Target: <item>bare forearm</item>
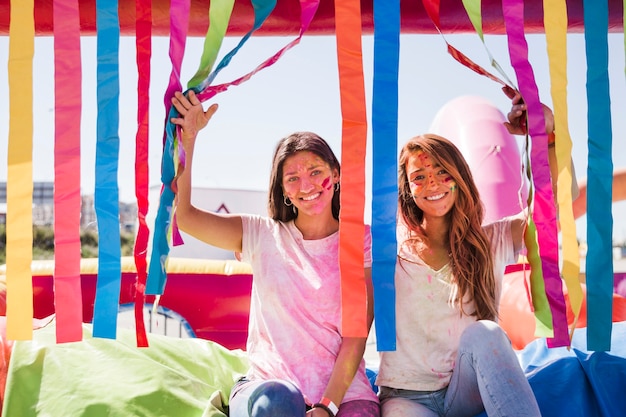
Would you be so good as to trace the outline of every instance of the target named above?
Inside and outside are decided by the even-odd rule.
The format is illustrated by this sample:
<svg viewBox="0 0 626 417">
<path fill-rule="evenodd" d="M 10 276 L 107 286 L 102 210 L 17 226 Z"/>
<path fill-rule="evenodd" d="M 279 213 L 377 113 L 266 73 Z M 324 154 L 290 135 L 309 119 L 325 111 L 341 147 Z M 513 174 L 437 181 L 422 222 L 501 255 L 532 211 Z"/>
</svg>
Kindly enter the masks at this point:
<svg viewBox="0 0 626 417">
<path fill-rule="evenodd" d="M 352 382 L 357 372 L 365 351 L 366 343 L 366 338 L 343 338 L 342 344 L 328 384 L 324 393 L 324 397 L 331 399 L 335 404 L 339 406 Z"/>
</svg>

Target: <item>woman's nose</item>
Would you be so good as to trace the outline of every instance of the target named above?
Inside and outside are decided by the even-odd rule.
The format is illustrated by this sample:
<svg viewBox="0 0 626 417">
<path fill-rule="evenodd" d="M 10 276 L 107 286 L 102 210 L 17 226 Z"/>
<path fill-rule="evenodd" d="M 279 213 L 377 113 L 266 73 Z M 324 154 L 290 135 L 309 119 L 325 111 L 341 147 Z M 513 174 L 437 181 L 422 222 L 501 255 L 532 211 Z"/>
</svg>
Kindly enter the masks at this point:
<svg viewBox="0 0 626 417">
<path fill-rule="evenodd" d="M 429 174 L 427 178 L 426 184 L 426 188 L 434 188 L 438 186 L 439 184 L 437 180 L 434 175 L 430 174 Z"/>
<path fill-rule="evenodd" d="M 304 179 L 301 181 L 300 188 L 302 192 L 307 192 L 312 191 L 315 187 L 315 186 L 311 181 L 307 179 Z"/>
</svg>

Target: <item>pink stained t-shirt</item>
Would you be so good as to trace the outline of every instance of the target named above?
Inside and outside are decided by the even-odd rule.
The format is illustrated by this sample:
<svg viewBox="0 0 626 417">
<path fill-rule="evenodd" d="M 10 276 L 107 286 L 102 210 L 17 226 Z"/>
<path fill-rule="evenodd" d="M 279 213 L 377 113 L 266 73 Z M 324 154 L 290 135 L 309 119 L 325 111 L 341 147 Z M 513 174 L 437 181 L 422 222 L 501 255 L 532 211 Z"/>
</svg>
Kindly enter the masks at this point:
<svg viewBox="0 0 626 417">
<path fill-rule="evenodd" d="M 396 351 L 380 352 L 380 364 L 376 384 L 393 388 L 420 391 L 435 391 L 446 387 L 449 383 L 456 359 L 460 337 L 464 330 L 477 320 L 474 316 L 460 315 L 458 304 L 450 302 L 456 297 L 455 287 L 452 283 L 452 271 L 449 264 L 436 271 L 428 266 L 416 255 L 406 250 L 406 246 L 400 245 L 399 254 L 397 259 L 395 279 L 396 293 Z M 515 217 L 508 217 L 484 227 L 492 248 L 497 297 L 499 298 L 502 281 L 506 265 L 517 262 L 511 235 L 511 222 Z M 473 302 L 466 300 L 463 307 L 466 312 L 474 311 Z M 399 243 L 407 236 L 401 236 L 403 228 L 399 228 Z"/>
<path fill-rule="evenodd" d="M 242 219 L 243 227 L 242 260 L 250 264 L 253 272 L 247 351 L 251 366 L 247 376 L 251 379 L 270 379 L 275 378 L 289 380 L 299 387 L 309 402 L 315 403 L 321 398 L 329 380 L 342 340 L 340 332 L 341 318 L 341 297 L 339 267 L 339 234 L 335 233 L 325 238 L 317 240 L 305 240 L 293 221 L 286 223 L 255 215 L 244 215 Z M 360 399 L 378 401 L 366 376 L 364 359 L 362 360 L 356 375 L 342 402 Z M 371 237 L 367 227 L 365 238 L 365 267 L 371 267 Z"/>
</svg>

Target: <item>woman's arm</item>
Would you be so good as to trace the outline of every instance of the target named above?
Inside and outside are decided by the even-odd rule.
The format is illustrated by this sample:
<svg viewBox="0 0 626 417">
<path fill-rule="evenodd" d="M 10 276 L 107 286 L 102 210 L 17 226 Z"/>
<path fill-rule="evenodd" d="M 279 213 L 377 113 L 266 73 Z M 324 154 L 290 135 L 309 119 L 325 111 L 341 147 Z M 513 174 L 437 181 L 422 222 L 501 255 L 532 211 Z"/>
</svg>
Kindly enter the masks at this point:
<svg viewBox="0 0 626 417">
<path fill-rule="evenodd" d="M 323 396 L 331 400 L 335 405 L 339 406 L 344 397 L 356 374 L 365 352 L 367 337 L 344 337 L 328 384 Z M 365 268 L 365 278 L 367 290 L 367 322 L 369 330 L 373 321 L 373 288 L 371 274 L 371 268 Z M 315 408 L 313 415 L 317 416 L 326 414 L 318 414 Z"/>
<path fill-rule="evenodd" d="M 512 99 L 512 106 L 510 111 L 507 115 L 508 122 L 504 122 L 510 134 L 521 135 L 526 134 L 527 130 L 526 123 L 526 106 L 520 94 L 509 87 L 504 87 L 503 90 L 508 97 Z M 542 103 L 542 106 L 548 138 L 548 156 L 553 194 L 556 204 L 558 176 L 559 175 L 556 156 L 555 144 L 555 124 L 553 112 L 549 107 Z M 527 209 L 520 213 L 512 224 L 512 236 L 515 249 L 517 250 L 521 249 L 523 237 L 526 225 Z M 572 198 L 575 199 L 578 195 L 579 191 L 572 164 Z"/>
<path fill-rule="evenodd" d="M 175 186 L 177 190 L 176 218 L 179 228 L 194 237 L 211 245 L 227 250 L 242 252 L 242 238 L 243 230 L 241 217 L 237 215 L 227 215 L 210 212 L 195 207 L 191 202 L 191 193 L 192 189 L 191 180 L 195 144 L 199 131 L 206 126 L 217 110 L 217 104 L 211 105 L 205 112 L 200 102 L 193 91 L 189 91 L 189 97 L 185 97 L 181 92 L 176 92 L 171 102 L 180 114 L 180 118 L 173 118 L 171 122 L 181 128 L 181 141 L 185 154 L 186 165 L 178 177 Z"/>
</svg>

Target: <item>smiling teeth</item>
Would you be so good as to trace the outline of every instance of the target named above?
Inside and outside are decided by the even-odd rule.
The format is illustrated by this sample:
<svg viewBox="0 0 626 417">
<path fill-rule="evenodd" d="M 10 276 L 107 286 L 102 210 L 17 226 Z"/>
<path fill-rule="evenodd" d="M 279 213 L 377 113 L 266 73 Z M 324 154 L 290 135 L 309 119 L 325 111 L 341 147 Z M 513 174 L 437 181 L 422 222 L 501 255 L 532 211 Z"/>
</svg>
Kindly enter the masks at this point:
<svg viewBox="0 0 626 417">
<path fill-rule="evenodd" d="M 302 197 L 302 200 L 309 201 L 310 201 L 318 197 L 319 195 L 319 193 L 316 194 L 308 197 Z"/>
<path fill-rule="evenodd" d="M 446 194 L 444 193 L 442 193 L 437 195 L 426 197 L 427 200 L 432 201 L 440 199 Z"/>
</svg>

